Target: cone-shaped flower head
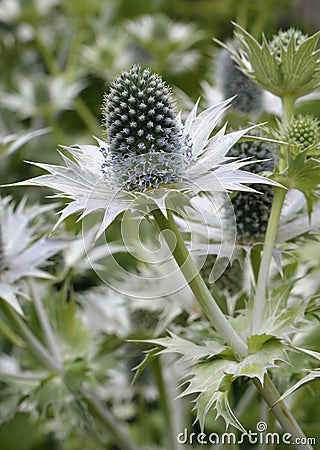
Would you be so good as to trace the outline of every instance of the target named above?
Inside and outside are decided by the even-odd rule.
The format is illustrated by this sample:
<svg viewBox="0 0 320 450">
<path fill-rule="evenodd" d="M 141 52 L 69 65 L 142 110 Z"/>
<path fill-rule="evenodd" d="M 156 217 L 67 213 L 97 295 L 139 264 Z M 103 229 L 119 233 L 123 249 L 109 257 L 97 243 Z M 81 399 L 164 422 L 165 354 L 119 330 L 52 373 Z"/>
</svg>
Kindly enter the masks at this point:
<svg viewBox="0 0 320 450">
<path fill-rule="evenodd" d="M 103 108 L 104 120 L 109 148 L 108 154 L 102 149 L 105 160 L 101 169 L 107 174 L 111 165 L 116 178 L 129 190 L 145 190 L 149 188 L 158 188 L 162 183 L 169 184 L 180 180 L 185 165 L 192 154 L 191 147 L 185 144 L 178 121 L 173 110 L 173 100 L 169 89 L 158 75 L 152 73 L 147 69 L 142 71 L 138 66 L 133 66 L 130 71 L 121 73 L 119 77 L 115 79 L 111 86 L 110 91 L 105 97 Z"/>
<path fill-rule="evenodd" d="M 253 127 L 226 134 L 226 125 L 214 133 L 215 128 L 230 104 L 230 99 L 197 114 L 197 103 L 183 124 L 179 115 L 175 115 L 171 92 L 159 75 L 152 74 L 149 70 L 141 70 L 137 65 L 122 73 L 113 82 L 109 92 L 105 97 L 103 106 L 104 124 L 106 128 L 106 141 L 98 140 L 98 146 L 86 145 L 64 148 L 72 156 L 70 157 L 61 152 L 65 165 L 61 166 L 44 164 L 36 164 L 50 173 L 18 184 L 31 184 L 51 187 L 72 200 L 63 211 L 57 225 L 72 213 L 82 212 L 81 218 L 96 210 L 104 210 L 104 216 L 97 234 L 100 235 L 117 216 L 128 209 L 139 213 L 159 208 L 166 214 L 166 210 L 173 204 L 181 212 L 186 205 L 192 207 L 191 198 L 205 194 L 210 195 L 216 192 L 239 190 L 252 191 L 248 184 L 253 183 L 276 183 L 241 169 L 250 162 L 227 158 L 227 153 L 232 146 Z"/>
</svg>

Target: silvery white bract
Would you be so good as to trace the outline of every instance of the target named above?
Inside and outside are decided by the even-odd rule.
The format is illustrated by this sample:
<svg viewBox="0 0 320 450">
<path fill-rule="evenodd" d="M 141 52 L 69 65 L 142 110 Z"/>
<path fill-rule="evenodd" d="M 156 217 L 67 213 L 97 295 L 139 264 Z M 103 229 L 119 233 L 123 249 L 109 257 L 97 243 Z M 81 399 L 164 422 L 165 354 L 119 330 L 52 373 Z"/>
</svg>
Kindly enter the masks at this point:
<svg viewBox="0 0 320 450">
<path fill-rule="evenodd" d="M 17 298 L 20 294 L 26 296 L 26 294 L 20 291 L 18 281 L 23 278 L 29 277 L 42 278 L 50 278 L 51 276 L 40 268 L 48 263 L 48 259 L 62 249 L 65 244 L 61 239 L 46 239 L 44 236 L 39 238 L 39 234 L 43 233 L 43 229 L 36 223 L 32 223 L 34 219 L 52 208 L 52 206 L 43 206 L 35 205 L 27 209 L 23 199 L 16 207 L 9 196 L 1 199 L 1 213 L 0 222 L 1 226 L 0 245 L 0 297 L 13 307 L 17 312 L 23 313 Z"/>
<path fill-rule="evenodd" d="M 158 75 L 151 74 L 149 70 L 141 71 L 137 65 L 128 72 L 123 72 L 111 85 L 110 93 L 105 97 L 104 111 L 107 136 L 106 143 L 98 139 L 98 145 L 82 145 L 75 147 L 66 147 L 60 152 L 64 162 L 63 166 L 38 163 L 32 163 L 50 173 L 18 184 L 46 186 L 53 188 L 71 201 L 63 210 L 56 226 L 73 213 L 82 212 L 80 219 L 97 210 L 104 210 L 104 216 L 97 235 L 101 234 L 120 213 L 126 210 L 137 211 L 160 208 L 165 215 L 172 199 L 178 209 L 182 209 L 191 199 L 199 194 L 238 190 L 253 191 L 247 184 L 254 183 L 276 184 L 258 175 L 241 170 L 248 161 L 230 159 L 226 155 L 230 149 L 250 128 L 226 134 L 226 125 L 211 137 L 213 130 L 230 104 L 230 100 L 225 101 L 198 114 L 196 104 L 184 123 L 174 113 L 170 90 Z"/>
</svg>

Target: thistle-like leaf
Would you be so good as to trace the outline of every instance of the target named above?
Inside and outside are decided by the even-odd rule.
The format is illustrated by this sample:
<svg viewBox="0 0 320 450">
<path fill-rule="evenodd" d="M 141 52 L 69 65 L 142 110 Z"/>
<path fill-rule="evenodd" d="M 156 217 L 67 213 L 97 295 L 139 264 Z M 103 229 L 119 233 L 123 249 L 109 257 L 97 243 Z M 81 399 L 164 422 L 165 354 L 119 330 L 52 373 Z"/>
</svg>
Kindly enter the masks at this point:
<svg viewBox="0 0 320 450">
<path fill-rule="evenodd" d="M 214 361 L 201 363 L 196 364 L 190 371 L 192 378 L 188 380 L 189 384 L 182 395 L 197 394 L 198 395 L 195 401 L 196 419 L 199 423 L 202 430 L 204 429 L 204 423 L 206 415 L 212 407 L 216 409 L 218 414 L 222 416 L 226 422 L 226 424 L 231 424 L 242 431 L 244 429 L 236 419 L 232 420 L 233 414 L 230 413 L 230 408 L 222 408 L 222 398 L 227 396 L 232 383 L 232 377 L 229 376 L 236 369 L 237 363 L 233 361 L 219 359 Z M 219 388 L 223 386 L 223 392 Z"/>
<path fill-rule="evenodd" d="M 189 340 L 180 337 L 172 332 L 169 331 L 170 337 L 160 338 L 157 339 L 144 341 L 145 342 L 152 343 L 165 348 L 158 351 L 158 354 L 171 353 L 176 353 L 182 356 L 182 359 L 187 360 L 194 362 L 201 359 L 208 359 L 223 352 L 227 348 L 216 341 L 209 341 L 204 343 L 204 345 L 199 345 Z"/>
</svg>

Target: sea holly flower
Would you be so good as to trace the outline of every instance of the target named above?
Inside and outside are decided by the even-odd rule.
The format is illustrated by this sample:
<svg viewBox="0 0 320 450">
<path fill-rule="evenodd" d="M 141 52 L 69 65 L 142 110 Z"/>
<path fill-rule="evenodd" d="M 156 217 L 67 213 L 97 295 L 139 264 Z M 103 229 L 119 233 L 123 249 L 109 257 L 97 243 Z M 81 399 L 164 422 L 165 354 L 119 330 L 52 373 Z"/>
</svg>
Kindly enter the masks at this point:
<svg viewBox="0 0 320 450">
<path fill-rule="evenodd" d="M 47 211 L 53 209 L 51 205 L 43 206 L 35 205 L 27 209 L 25 200 L 22 200 L 16 207 L 9 196 L 1 199 L 0 236 L 0 297 L 14 308 L 18 313 L 23 313 L 18 298 L 20 295 L 26 296 L 25 292 L 22 293 L 19 285 L 19 281 L 28 277 L 50 279 L 50 274 L 41 269 L 43 266 L 48 265 L 48 259 L 61 250 L 65 244 L 63 240 L 54 238 L 49 240 L 44 237 L 43 225 L 35 220 Z"/>
<path fill-rule="evenodd" d="M 261 44 L 243 28 L 239 25 L 235 24 L 236 29 L 235 36 L 240 42 L 241 46 L 239 50 L 227 44 L 219 43 L 228 50 L 243 72 L 255 82 L 259 86 L 282 98 L 288 95 L 295 100 L 305 95 L 310 93 L 320 85 L 319 64 L 319 51 L 317 48 L 317 43 L 319 36 L 319 32 L 310 37 L 302 34 L 299 30 L 291 29 L 285 31 L 281 31 L 269 41 L 263 35 Z"/>
<path fill-rule="evenodd" d="M 222 103 L 197 114 L 197 103 L 183 124 L 179 115 L 175 114 L 171 92 L 160 76 L 134 66 L 130 70 L 122 73 L 112 83 L 109 94 L 105 96 L 103 111 L 107 137 L 105 142 L 98 140 L 98 145 L 85 145 L 63 148 L 70 156 L 61 153 L 65 166 L 33 163 L 50 173 L 18 184 L 48 186 L 60 192 L 71 201 L 62 212 L 56 226 L 73 213 L 82 211 L 82 218 L 95 210 L 104 210 L 104 215 L 98 235 L 102 233 L 119 214 L 125 210 L 140 211 L 144 208 L 149 212 L 158 207 L 165 213 L 169 203 L 174 200 L 180 210 L 194 197 L 205 193 L 209 195 L 215 192 L 239 190 L 252 191 L 248 184 L 253 183 L 275 184 L 270 180 L 241 169 L 249 161 L 233 160 L 226 156 L 229 150 L 250 128 L 226 134 L 226 125 L 211 138 L 212 132 L 230 103 L 230 99 Z"/>
</svg>

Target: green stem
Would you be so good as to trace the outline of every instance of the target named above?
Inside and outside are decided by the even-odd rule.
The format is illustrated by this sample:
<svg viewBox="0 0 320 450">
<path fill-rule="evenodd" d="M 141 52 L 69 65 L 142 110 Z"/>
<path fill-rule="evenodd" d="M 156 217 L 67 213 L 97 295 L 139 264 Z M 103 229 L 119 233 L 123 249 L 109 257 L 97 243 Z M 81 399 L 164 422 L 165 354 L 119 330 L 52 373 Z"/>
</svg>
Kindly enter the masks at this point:
<svg viewBox="0 0 320 450">
<path fill-rule="evenodd" d="M 165 238 L 181 271 L 202 308 L 207 317 L 216 330 L 221 336 L 240 356 L 245 357 L 247 354 L 247 346 L 231 325 L 216 303 L 201 276 L 191 257 L 178 228 L 170 211 L 167 212 L 168 216 L 167 219 L 159 209 L 154 209 L 153 215 L 161 231 L 171 230 L 174 234 L 175 238 L 174 249 L 172 243 L 171 236 L 164 232 Z"/>
<path fill-rule="evenodd" d="M 254 301 L 252 317 L 252 334 L 258 334 L 260 330 L 261 321 L 263 313 L 266 296 L 267 284 L 272 256 L 279 224 L 280 216 L 283 204 L 286 194 L 286 190 L 275 186 L 274 193 L 274 197 L 267 229 L 266 234 L 264 247 L 258 276 L 257 285 Z"/>
<path fill-rule="evenodd" d="M 171 450 L 176 450 L 177 448 L 178 442 L 176 437 L 175 428 L 173 424 L 172 409 L 170 405 L 170 400 L 168 394 L 167 386 L 163 376 L 163 371 L 161 363 L 160 356 L 159 356 L 154 359 L 153 364 L 153 371 L 157 386 L 159 395 L 160 403 L 166 427 L 165 426 L 166 433 L 167 447 Z"/>
<path fill-rule="evenodd" d="M 89 412 L 94 416 L 100 420 L 106 428 L 112 439 L 117 448 L 124 450 L 139 450 L 133 442 L 130 437 L 127 430 L 116 420 L 114 416 L 95 399 L 87 396 L 84 396 L 83 400 L 89 408 Z"/>
<path fill-rule="evenodd" d="M 57 143 L 58 144 L 62 144 L 64 141 L 64 137 L 60 127 L 58 125 L 57 127 L 57 122 L 51 113 L 51 112 L 44 114 L 44 118 L 48 126 L 51 130 L 54 137 Z"/>
<path fill-rule="evenodd" d="M 1 302 L 0 305 L 2 310 L 8 319 L 13 325 L 29 347 L 34 354 L 50 371 L 59 372 L 61 371 L 61 366 L 60 362 L 56 360 L 38 340 L 33 334 L 24 322 L 12 308 L 5 302 Z"/>
<path fill-rule="evenodd" d="M 290 95 L 286 95 L 281 98 L 282 102 L 283 112 L 282 118 L 282 122 L 284 125 L 288 124 L 291 120 L 294 114 L 295 97 L 293 97 Z"/>
<path fill-rule="evenodd" d="M 282 125 L 285 126 L 289 124 L 294 114 L 294 112 L 295 98 L 289 95 L 281 97 L 283 113 L 282 116 Z M 280 147 L 281 151 L 280 154 L 279 167 L 279 171 L 282 172 L 287 168 L 288 162 L 288 146 L 282 145 Z"/>
</svg>

